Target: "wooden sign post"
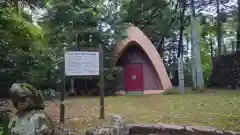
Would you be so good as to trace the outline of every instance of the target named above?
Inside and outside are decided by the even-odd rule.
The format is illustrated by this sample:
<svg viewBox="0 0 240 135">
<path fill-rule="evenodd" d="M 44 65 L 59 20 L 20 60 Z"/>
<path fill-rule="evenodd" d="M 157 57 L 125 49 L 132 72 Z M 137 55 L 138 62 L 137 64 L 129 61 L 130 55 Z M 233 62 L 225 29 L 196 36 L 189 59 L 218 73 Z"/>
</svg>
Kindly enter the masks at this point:
<svg viewBox="0 0 240 135">
<path fill-rule="evenodd" d="M 104 75 L 103 50 L 101 45 L 100 43 L 98 51 L 69 51 L 65 52 L 65 76 L 69 76 L 73 77 L 80 76 L 99 76 L 100 78 L 100 118 L 103 119 L 104 119 Z M 63 99 L 61 101 L 62 103 L 64 99 L 64 98 L 60 98 Z M 64 115 L 64 113 L 62 114 L 63 115 Z M 62 116 L 63 117 L 64 119 L 64 116 Z M 61 113 L 60 116 L 61 117 Z"/>
<path fill-rule="evenodd" d="M 61 92 L 60 99 L 60 115 L 59 119 L 61 128 L 63 128 L 64 120 L 64 115 L 65 111 L 64 113 L 65 109 L 64 102 L 65 86 L 65 76 L 64 69 L 65 71 L 64 67 L 64 63 L 63 61 L 60 65 L 60 77 L 57 81 L 57 89 Z"/>
<path fill-rule="evenodd" d="M 64 127 L 65 109 L 64 101 L 65 89 L 65 76 L 64 79 L 61 85 L 63 85 L 61 90 L 60 103 L 60 123 L 62 129 Z"/>
<path fill-rule="evenodd" d="M 99 56 L 100 66 L 100 118 L 103 119 L 104 119 L 104 60 L 103 62 L 104 58 L 104 54 L 103 49 L 100 43 L 99 46 L 99 52 L 100 58 Z"/>
</svg>

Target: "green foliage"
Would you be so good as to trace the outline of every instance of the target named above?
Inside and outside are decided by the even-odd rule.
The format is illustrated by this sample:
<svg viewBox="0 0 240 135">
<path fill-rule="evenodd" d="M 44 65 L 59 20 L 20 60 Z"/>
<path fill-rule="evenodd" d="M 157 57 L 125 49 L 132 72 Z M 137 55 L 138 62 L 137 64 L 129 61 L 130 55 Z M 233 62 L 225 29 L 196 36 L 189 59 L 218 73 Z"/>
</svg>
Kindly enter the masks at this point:
<svg viewBox="0 0 240 135">
<path fill-rule="evenodd" d="M 3 126 L 0 125 L 0 135 L 3 135 Z"/>
<path fill-rule="evenodd" d="M 212 70 L 212 60 L 210 52 L 209 45 L 207 42 L 202 39 L 200 41 L 200 46 L 201 52 L 200 50 L 201 59 L 203 67 L 204 81 L 207 86 L 210 82 L 210 78 Z"/>
<path fill-rule="evenodd" d="M 118 85 L 121 78 L 123 74 L 123 69 L 120 67 L 114 67 L 107 69 L 105 72 L 105 90 L 107 94 L 114 94 L 116 91 L 117 85 Z"/>
<path fill-rule="evenodd" d="M 212 61 L 210 49 L 210 44 L 209 40 L 205 37 L 207 35 L 211 37 L 211 36 L 215 36 L 216 33 L 213 26 L 212 25 L 207 23 L 203 24 L 199 23 L 201 22 L 197 20 L 196 26 L 197 26 L 196 30 L 197 34 L 198 39 L 199 37 L 200 43 L 200 52 L 201 62 L 203 66 L 203 69 L 204 81 L 207 86 L 210 82 L 210 78 L 212 70 Z M 191 32 L 191 28 L 190 26 L 186 28 L 185 35 L 189 38 L 190 38 Z"/>
<path fill-rule="evenodd" d="M 168 90 L 162 93 L 162 95 L 179 95 L 180 94 L 178 90 L 176 89 L 172 89 Z"/>
<path fill-rule="evenodd" d="M 27 83 L 23 83 L 22 86 L 23 90 L 24 89 L 30 90 L 33 94 L 34 93 L 38 90 L 35 88 L 31 85 Z"/>
<path fill-rule="evenodd" d="M 111 67 L 107 69 L 104 72 L 104 77 L 105 81 L 104 79 L 105 87 L 104 85 L 105 89 L 105 94 L 110 95 L 114 95 L 117 89 L 117 87 L 121 78 L 123 74 L 123 68 L 121 67 Z M 100 89 L 100 80 L 97 85 Z"/>
<path fill-rule="evenodd" d="M 16 1 L 10 0 L 2 0 L 0 12 L 0 75 L 0 87 L 6 92 L 13 82 L 20 81 L 26 81 L 30 83 L 36 88 L 41 89 L 55 88 L 56 79 L 60 77 L 60 65 L 63 61 L 63 56 L 65 49 L 74 48 L 73 50 L 77 50 L 81 47 L 86 48 L 98 48 L 98 44 L 102 44 L 104 49 L 104 67 L 107 68 L 105 79 L 113 84 L 113 86 L 106 86 L 112 89 L 116 82 L 114 78 L 115 73 L 110 72 L 114 69 L 111 66 L 111 53 L 117 38 L 121 38 L 127 35 L 123 32 L 130 23 L 140 28 L 151 40 L 158 50 L 161 55 L 163 49 L 167 55 L 169 62 L 165 65 L 171 66 L 176 53 L 177 32 L 179 27 L 179 7 L 181 7 L 181 2 L 165 1 L 152 0 L 148 1 L 136 0 L 115 0 L 106 2 L 97 0 L 72 0 L 68 1 L 62 0 L 42 0 L 42 2 L 33 0 L 26 0 L 25 6 L 29 4 L 33 12 L 38 9 L 40 5 L 45 6 L 46 13 L 38 21 L 40 28 L 33 24 L 32 14 L 27 14 L 17 2 L 21 3 L 21 0 Z M 200 40 L 201 48 L 201 57 L 203 65 L 205 83 L 208 82 L 212 67 L 211 63 L 210 42 L 208 42 L 216 37 L 215 16 L 199 14 L 201 21 L 197 21 L 197 34 Z M 229 37 L 235 34 L 237 13 L 233 7 L 230 11 L 223 11 L 221 14 L 221 19 L 223 26 L 224 36 Z M 190 40 L 190 36 L 189 15 L 186 15 L 185 25 L 185 38 Z M 209 1 L 205 1 L 201 3 L 198 9 L 216 3 Z M 217 48 L 213 44 L 213 55 Z"/>
<path fill-rule="evenodd" d="M 179 23 L 178 19 L 179 15 L 179 12 L 175 9 L 173 8 L 177 5 L 175 3 L 171 1 L 167 3 L 167 1 L 158 1 L 154 0 L 148 1 L 134 1 L 136 0 L 128 1 L 127 0 L 122 2 L 121 10 L 122 14 L 122 18 L 123 18 L 125 22 L 129 22 L 140 28 L 146 35 L 150 38 L 154 45 L 158 46 L 158 45 L 160 41 L 158 40 L 162 38 L 162 37 L 167 38 L 173 38 L 174 34 L 173 31 L 175 31 L 178 27 Z"/>
<path fill-rule="evenodd" d="M 33 25 L 31 15 L 25 13 L 17 3 L 22 1 L 9 1 L 3 1 L 8 6 L 6 6 L 0 10 L 0 30 L 1 44 L 0 49 L 5 51 L 0 52 L 1 57 L 0 62 L 5 64 L 0 66 L 0 73 L 1 77 L 0 86 L 7 91 L 14 81 L 26 81 L 38 89 L 55 88 L 55 81 L 60 75 L 60 64 L 63 60 L 63 55 L 65 48 L 69 48 L 86 47 L 97 48 L 98 44 L 102 44 L 104 48 L 104 67 L 109 69 L 106 73 L 106 80 L 110 82 L 113 86 L 108 86 L 108 89 L 113 89 L 116 82 L 112 77 L 116 74 L 113 72 L 109 72 L 116 69 L 111 67 L 111 52 L 118 37 L 121 38 L 126 36 L 124 32 L 129 23 L 139 26 L 152 40 L 156 45 L 160 37 L 159 35 L 164 36 L 171 37 L 174 28 L 166 29 L 167 28 L 164 24 L 170 23 L 172 18 L 176 18 L 179 14 L 168 6 L 174 6 L 172 2 L 167 3 L 164 1 L 151 1 L 147 2 L 141 1 L 110 1 L 107 3 L 97 0 L 81 0 L 77 1 L 51 0 L 53 1 L 45 0 L 43 1 L 47 12 L 39 21 L 40 28 Z M 34 12 L 33 6 L 39 6 L 39 1 L 27 0 L 25 4 L 29 5 Z M 175 20 L 172 26 L 174 26 L 177 22 Z"/>
<path fill-rule="evenodd" d="M 2 107 L 0 111 L 0 135 L 9 135 L 7 134 L 8 130 L 8 125 L 10 118 L 11 114 L 10 116 L 10 110 L 7 108 Z"/>
<path fill-rule="evenodd" d="M 48 13 L 42 19 L 40 24 L 46 31 L 44 35 L 48 37 L 49 43 L 49 47 L 53 48 L 53 56 L 56 57 L 55 66 L 59 69 L 61 61 L 63 61 L 63 55 L 65 46 L 69 50 L 78 50 L 80 46 L 80 48 L 98 48 L 98 44 L 102 44 L 104 51 L 104 68 L 110 68 L 110 64 L 111 52 L 117 38 L 123 36 L 122 31 L 125 30 L 125 23 L 121 20 L 120 16 L 119 11 L 115 11 L 114 6 L 116 7 L 118 3 L 110 2 L 106 4 L 104 2 L 96 0 L 92 0 L 82 1 L 84 0 L 76 1 L 53 0 L 49 4 L 51 5 L 47 9 Z"/>
<path fill-rule="evenodd" d="M 0 82 L 1 90 L 3 90 L 0 96 L 6 96 L 8 90 L 13 83 L 17 81 L 23 81 L 38 82 L 33 84 L 39 87 L 39 83 L 43 84 L 43 79 L 48 80 L 52 80 L 46 75 L 50 69 L 44 64 L 48 64 L 51 68 L 52 60 L 49 56 L 48 52 L 49 54 L 47 43 L 43 35 L 43 31 L 41 29 L 30 22 L 23 17 L 22 14 L 18 14 L 11 8 L 8 7 L 0 9 L 0 39 L 1 37 L 0 44 L 0 63 L 2 63 L 0 66 L 0 77 L 1 75 Z M 38 70 L 38 75 L 34 74 L 34 71 L 36 71 L 36 67 L 40 67 L 45 72 L 39 72 Z M 36 80 L 40 75 L 45 77 L 40 79 Z M 19 10 L 22 12 L 24 11 Z M 41 61 L 44 60 L 46 61 Z"/>
</svg>

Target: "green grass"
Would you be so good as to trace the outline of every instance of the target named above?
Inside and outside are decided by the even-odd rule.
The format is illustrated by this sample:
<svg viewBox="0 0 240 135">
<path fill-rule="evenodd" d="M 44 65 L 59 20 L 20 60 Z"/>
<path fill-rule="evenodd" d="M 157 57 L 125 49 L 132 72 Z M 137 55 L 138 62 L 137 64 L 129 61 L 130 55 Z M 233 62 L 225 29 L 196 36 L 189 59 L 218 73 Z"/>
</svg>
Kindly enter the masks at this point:
<svg viewBox="0 0 240 135">
<path fill-rule="evenodd" d="M 212 95 L 211 92 L 201 93 L 187 93 L 183 95 L 178 94 L 152 95 L 127 96 L 107 97 L 105 99 L 105 108 L 106 116 L 113 114 L 117 114 L 123 117 L 129 123 L 164 123 L 188 125 L 198 125 L 211 126 L 215 127 L 219 129 L 240 131 L 240 91 L 219 91 L 216 95 Z M 95 97 L 77 97 L 77 98 L 68 99 L 68 103 L 66 103 L 66 116 L 69 117 L 73 116 L 80 118 L 77 120 L 67 120 L 68 122 L 67 126 L 74 128 L 86 129 L 90 126 L 95 126 L 99 124 L 106 123 L 106 120 L 98 120 L 99 112 L 99 98 Z"/>
<path fill-rule="evenodd" d="M 4 126 L 0 125 L 0 135 L 3 135 L 3 127 Z"/>
</svg>

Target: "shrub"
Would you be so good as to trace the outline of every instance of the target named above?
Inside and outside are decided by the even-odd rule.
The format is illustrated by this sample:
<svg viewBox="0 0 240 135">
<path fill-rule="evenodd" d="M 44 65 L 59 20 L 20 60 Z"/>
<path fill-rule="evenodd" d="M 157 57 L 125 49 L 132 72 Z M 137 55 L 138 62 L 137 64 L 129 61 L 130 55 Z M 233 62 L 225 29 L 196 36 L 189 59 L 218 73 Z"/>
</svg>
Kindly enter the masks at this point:
<svg viewBox="0 0 240 135">
<path fill-rule="evenodd" d="M 176 95 L 180 94 L 178 90 L 176 89 L 172 89 L 168 90 L 162 93 L 162 95 Z"/>
<path fill-rule="evenodd" d="M 105 93 L 109 95 L 113 95 L 116 91 L 117 85 L 119 84 L 119 80 L 122 74 L 123 70 L 123 68 L 121 67 L 111 67 L 104 71 L 105 87 Z M 98 87 L 100 86 L 100 82 L 98 82 Z"/>
<path fill-rule="evenodd" d="M 10 119 L 11 113 L 12 113 L 10 109 L 3 107 L 1 107 L 0 110 L 0 135 L 7 135 L 7 132 L 8 128 L 7 127 Z"/>
</svg>

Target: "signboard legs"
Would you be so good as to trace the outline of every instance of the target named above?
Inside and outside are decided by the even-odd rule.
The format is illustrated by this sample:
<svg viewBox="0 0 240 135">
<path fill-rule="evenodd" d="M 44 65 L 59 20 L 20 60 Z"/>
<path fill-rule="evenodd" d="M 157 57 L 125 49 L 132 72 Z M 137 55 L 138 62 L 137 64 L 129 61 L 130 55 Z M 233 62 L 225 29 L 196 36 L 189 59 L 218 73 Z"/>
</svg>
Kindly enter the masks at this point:
<svg viewBox="0 0 240 135">
<path fill-rule="evenodd" d="M 65 74 L 63 75 L 69 76 L 97 76 L 95 75 L 99 76 L 100 80 L 100 87 L 99 85 L 100 91 L 100 118 L 103 119 L 104 119 L 104 73 L 104 52 L 101 44 L 99 44 L 98 48 L 98 52 L 88 51 L 69 51 L 65 52 L 65 70 L 64 68 Z M 61 111 L 60 122 L 64 123 L 64 104 L 63 106 L 64 96 L 65 82 L 62 84 L 64 84 L 61 96 Z M 63 81 L 65 78 L 65 76 L 64 77 Z M 73 81 L 72 84 L 73 86 Z"/>
<path fill-rule="evenodd" d="M 65 74 L 64 74 L 62 79 L 62 83 L 60 85 L 62 86 L 61 89 L 60 106 L 60 117 L 59 121 L 60 121 L 61 128 L 63 128 L 64 124 L 64 120 L 65 110 L 64 101 L 64 97 L 65 93 L 64 95 L 65 91 Z"/>
<path fill-rule="evenodd" d="M 100 64 L 99 62 L 100 66 L 100 119 L 104 119 L 104 61 L 103 63 L 104 57 L 104 52 L 102 47 L 100 43 L 99 46 L 99 56 L 100 54 L 99 60 Z"/>
</svg>

